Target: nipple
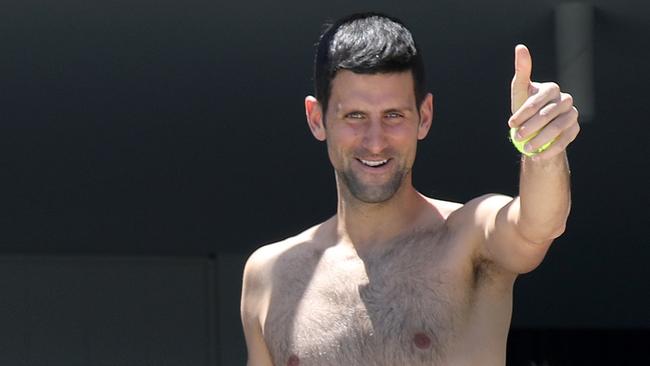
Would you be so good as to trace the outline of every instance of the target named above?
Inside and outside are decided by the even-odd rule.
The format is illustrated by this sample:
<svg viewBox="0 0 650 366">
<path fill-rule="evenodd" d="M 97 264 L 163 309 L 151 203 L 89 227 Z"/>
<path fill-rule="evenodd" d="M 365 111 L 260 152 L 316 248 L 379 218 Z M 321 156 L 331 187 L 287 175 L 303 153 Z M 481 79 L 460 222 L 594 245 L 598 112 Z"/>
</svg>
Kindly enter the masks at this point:
<svg viewBox="0 0 650 366">
<path fill-rule="evenodd" d="M 287 366 L 298 366 L 300 362 L 299 358 L 295 355 L 291 355 L 288 360 L 287 362 Z"/>
<path fill-rule="evenodd" d="M 417 348 L 422 349 L 426 349 L 430 347 L 432 342 L 431 341 L 430 337 L 423 333 L 416 333 L 413 338 L 413 341 Z"/>
</svg>

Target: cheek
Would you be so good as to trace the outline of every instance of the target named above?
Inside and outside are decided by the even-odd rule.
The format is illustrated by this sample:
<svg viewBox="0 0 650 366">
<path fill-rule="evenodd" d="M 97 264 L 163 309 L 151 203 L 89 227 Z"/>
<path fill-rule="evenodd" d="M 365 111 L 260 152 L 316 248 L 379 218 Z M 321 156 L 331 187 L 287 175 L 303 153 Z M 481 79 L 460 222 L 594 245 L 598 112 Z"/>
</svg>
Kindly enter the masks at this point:
<svg viewBox="0 0 650 366">
<path fill-rule="evenodd" d="M 359 136 L 361 136 L 360 132 L 352 128 L 339 128 L 341 129 L 332 130 L 328 135 L 328 142 L 332 149 L 344 151 L 349 149 L 355 146 L 359 139 Z"/>
<path fill-rule="evenodd" d="M 406 136 L 393 146 L 402 146 L 398 148 L 401 153 L 402 158 L 405 164 L 412 165 L 414 161 L 416 156 L 418 140 L 416 135 L 412 134 Z"/>
<path fill-rule="evenodd" d="M 335 168 L 343 169 L 350 164 L 349 156 L 354 153 L 355 149 L 359 147 L 356 143 L 356 133 L 341 133 L 339 131 L 328 134 L 327 145 L 328 154 L 330 161 Z"/>
<path fill-rule="evenodd" d="M 395 140 L 399 140 L 401 142 L 418 138 L 418 129 L 419 122 L 417 121 L 409 120 L 392 126 L 385 127 L 385 130 L 388 135 L 392 136 Z"/>
<path fill-rule="evenodd" d="M 417 145 L 418 137 L 417 129 L 411 128 L 404 128 L 400 129 L 396 129 L 391 135 L 390 141 L 391 145 L 396 146 L 401 146 L 404 150 L 408 150 L 413 149 Z"/>
<path fill-rule="evenodd" d="M 327 139 L 327 148 L 329 159 L 334 168 L 341 168 L 343 163 L 344 151 L 341 145 L 336 141 L 332 139 Z"/>
</svg>

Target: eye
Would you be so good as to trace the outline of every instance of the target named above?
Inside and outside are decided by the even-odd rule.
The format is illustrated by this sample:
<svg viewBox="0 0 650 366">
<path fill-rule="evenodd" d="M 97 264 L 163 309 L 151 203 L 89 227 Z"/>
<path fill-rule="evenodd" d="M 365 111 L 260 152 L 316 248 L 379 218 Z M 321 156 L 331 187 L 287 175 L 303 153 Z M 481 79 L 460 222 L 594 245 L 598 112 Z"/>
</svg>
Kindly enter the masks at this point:
<svg viewBox="0 0 650 366">
<path fill-rule="evenodd" d="M 362 119 L 366 116 L 361 112 L 352 112 L 345 115 L 345 117 L 349 119 Z"/>
<path fill-rule="evenodd" d="M 401 113 L 397 111 L 391 111 L 384 114 L 384 119 L 387 123 L 394 124 L 398 124 L 402 122 L 403 121 L 404 115 Z"/>
</svg>

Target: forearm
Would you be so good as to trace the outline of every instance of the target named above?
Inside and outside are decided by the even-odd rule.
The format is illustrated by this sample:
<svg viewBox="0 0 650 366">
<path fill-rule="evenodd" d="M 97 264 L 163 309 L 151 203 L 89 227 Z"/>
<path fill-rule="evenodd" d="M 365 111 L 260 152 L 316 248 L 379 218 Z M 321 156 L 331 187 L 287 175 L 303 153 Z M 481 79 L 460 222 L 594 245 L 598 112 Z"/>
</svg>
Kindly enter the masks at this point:
<svg viewBox="0 0 650 366">
<path fill-rule="evenodd" d="M 519 199 L 520 208 L 517 223 L 517 228 L 520 234 L 532 242 L 541 243 L 554 239 L 563 233 L 571 204 L 570 181 L 570 174 L 566 152 L 562 152 L 547 160 L 541 161 L 534 161 L 527 157 L 522 157 L 520 179 Z"/>
<path fill-rule="evenodd" d="M 573 97 L 569 94 L 563 93 L 558 85 L 552 82 L 542 83 L 532 82 L 530 78 L 532 71 L 532 59 L 526 46 L 518 45 L 515 49 L 515 74 L 511 86 L 511 110 L 513 114 L 508 121 L 509 128 L 517 129 L 515 137 L 519 142 L 525 142 L 524 151 L 529 152 L 539 151 L 533 158 L 522 156 L 519 196 L 508 207 L 507 222 L 515 228 L 514 232 L 529 242 L 540 243 L 549 243 L 564 232 L 566 221 L 571 207 L 570 184 L 570 175 L 566 152 L 566 148 L 576 137 L 580 130 L 577 110 L 573 105 Z M 550 146 L 545 145 L 552 140 Z"/>
</svg>

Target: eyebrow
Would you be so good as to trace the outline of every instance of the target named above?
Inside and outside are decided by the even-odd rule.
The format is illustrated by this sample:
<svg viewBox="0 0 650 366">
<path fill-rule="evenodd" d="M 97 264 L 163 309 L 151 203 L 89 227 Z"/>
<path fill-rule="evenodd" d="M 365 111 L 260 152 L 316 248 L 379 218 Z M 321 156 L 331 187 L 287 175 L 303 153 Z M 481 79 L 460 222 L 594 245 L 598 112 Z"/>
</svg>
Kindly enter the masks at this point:
<svg viewBox="0 0 650 366">
<path fill-rule="evenodd" d="M 398 112 L 412 112 L 416 110 L 413 107 L 409 106 L 399 106 L 397 107 L 393 107 L 382 110 L 381 113 Z M 337 112 L 343 113 L 344 112 L 350 113 L 351 112 L 360 112 L 367 113 L 367 108 L 363 108 L 353 107 L 351 106 L 346 108 L 346 107 L 338 105 L 337 108 Z"/>
<path fill-rule="evenodd" d="M 382 112 L 384 113 L 397 111 L 398 112 L 409 112 L 415 110 L 411 107 L 403 106 L 405 107 L 391 108 L 387 109 Z"/>
</svg>

